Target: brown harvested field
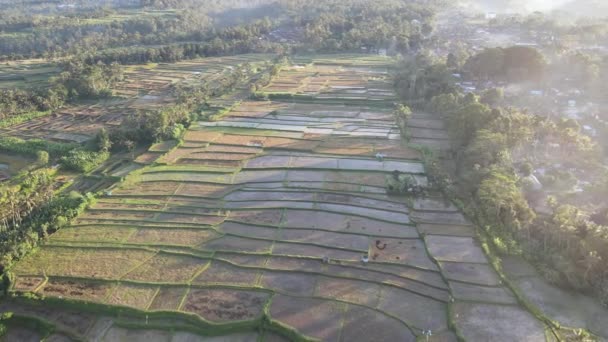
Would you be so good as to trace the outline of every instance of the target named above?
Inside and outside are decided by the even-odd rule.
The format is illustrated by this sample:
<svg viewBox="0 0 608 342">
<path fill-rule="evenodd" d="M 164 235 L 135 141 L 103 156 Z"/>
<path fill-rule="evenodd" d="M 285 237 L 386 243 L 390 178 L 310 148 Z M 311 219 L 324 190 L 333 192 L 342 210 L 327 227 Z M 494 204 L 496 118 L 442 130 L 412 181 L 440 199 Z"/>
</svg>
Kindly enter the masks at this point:
<svg viewBox="0 0 608 342">
<path fill-rule="evenodd" d="M 45 277 L 38 277 L 20 276 L 14 281 L 13 289 L 20 292 L 33 292 L 45 281 Z"/>
<path fill-rule="evenodd" d="M 271 250 L 273 243 L 272 241 L 264 240 L 259 240 L 230 236 L 225 236 L 203 244 L 197 248 L 207 251 L 238 251 L 256 253 L 267 253 Z"/>
<path fill-rule="evenodd" d="M 518 323 L 535 337 L 541 324 L 528 324 L 531 319 L 517 304 L 485 257 L 472 225 L 456 207 L 432 193 L 428 196 L 395 196 L 387 194 L 386 181 L 395 169 L 410 175 L 422 186 L 429 185 L 420 151 L 403 140 L 393 112 L 397 96 L 392 83 L 394 60 L 369 54 L 364 56 L 293 57 L 305 66 L 286 66 L 261 93 L 273 91 L 293 92 L 289 100 L 279 100 L 281 94 L 267 94 L 273 101 L 254 101 L 247 84 L 240 84 L 228 95 L 208 99 L 210 121 L 193 121 L 182 142 L 158 143 L 136 159 L 138 170 L 131 163 L 102 168 L 126 177 L 71 223 L 10 269 L 16 276 L 14 292 L 36 291 L 43 296 L 101 303 L 122 307 L 118 320 L 105 316 L 87 326 L 74 322 L 85 340 L 167 341 L 199 341 L 197 318 L 219 324 L 223 336 L 201 338 L 207 341 L 288 341 L 277 335 L 297 331 L 299 339 L 342 342 L 359 341 L 425 341 L 424 330 L 433 332 L 428 341 L 456 342 L 456 330 L 448 324 L 449 306 L 460 314 L 450 318 L 472 340 L 522 341 L 522 334 L 503 328 L 504 322 Z M 62 114 L 16 127 L 23 136 L 52 135 L 55 140 L 85 140 L 80 132 L 90 132 L 105 126 L 118 126 L 129 110 L 160 108 L 175 100 L 169 96 L 170 85 L 180 81 L 194 86 L 202 80 L 218 80 L 237 65 L 257 59 L 241 56 L 127 67 L 128 78 L 118 90 L 132 99 L 62 109 Z M 412 143 L 428 143 L 430 147 L 447 141 L 441 122 L 413 114 L 411 123 Z M 126 307 L 147 311 L 169 311 L 160 318 L 151 314 L 151 325 L 164 328 L 136 330 L 120 324 L 148 324 L 143 315 L 125 315 Z M 77 316 L 62 314 L 67 325 Z M 269 336 L 267 319 L 271 319 L 274 335 Z M 223 331 L 226 326 L 251 331 Z M 271 64 L 256 65 L 252 69 L 263 70 Z M 483 307 L 480 301 L 503 305 Z"/>
<path fill-rule="evenodd" d="M 172 245 L 195 246 L 219 236 L 215 231 L 203 229 L 189 229 L 169 228 L 163 229 L 141 228 L 136 231 L 128 238 L 127 242 L 145 244 L 161 244 Z"/>
<path fill-rule="evenodd" d="M 221 159 L 210 159 L 188 158 L 179 158 L 175 163 L 175 165 L 181 165 L 196 166 L 207 167 L 226 168 L 231 169 L 240 167 L 242 164 L 242 162 L 238 160 L 228 160 L 223 158 Z"/>
<path fill-rule="evenodd" d="M 196 153 L 204 152 L 204 148 L 194 148 L 190 149 L 176 149 L 169 152 L 165 154 L 160 158 L 158 160 L 159 163 L 169 164 L 173 164 L 182 158 L 186 158 Z"/>
<path fill-rule="evenodd" d="M 89 210 L 83 215 L 78 218 L 81 220 L 93 220 L 116 219 L 118 216 L 121 220 L 144 221 L 149 221 L 153 220 L 156 215 L 155 213 L 138 212 L 132 211 L 131 212 L 127 211 L 123 212 L 118 215 L 114 212 L 110 211 L 99 211 Z"/>
<path fill-rule="evenodd" d="M 113 191 L 113 195 L 131 195 L 135 194 L 143 196 L 153 196 L 172 195 L 182 184 L 179 182 L 144 182 L 119 188 Z"/>
<path fill-rule="evenodd" d="M 205 216 L 199 216 L 183 214 L 162 213 L 157 216 L 155 222 L 174 223 L 186 223 L 206 225 L 213 225 L 218 224 L 224 221 L 224 216 L 211 216 L 213 215 Z"/>
<path fill-rule="evenodd" d="M 58 297 L 62 297 L 86 301 L 97 302 L 103 302 L 113 288 L 115 286 L 111 283 L 94 282 L 88 281 L 60 279 L 50 278 L 43 288 L 37 292 L 45 296 Z"/>
<path fill-rule="evenodd" d="M 258 267 L 264 266 L 267 263 L 268 257 L 266 256 L 251 254 L 236 254 L 228 252 L 228 253 L 217 252 L 213 254 L 216 259 L 228 261 L 233 264 L 241 266 Z"/>
<path fill-rule="evenodd" d="M 314 140 L 300 139 L 294 139 L 284 138 L 272 137 L 266 139 L 264 143 L 264 147 L 270 149 L 284 149 L 304 151 L 313 151 L 319 144 L 319 142 Z"/>
<path fill-rule="evenodd" d="M 149 282 L 177 283 L 181 284 L 189 282 L 199 270 L 201 270 L 208 264 L 209 260 L 205 259 L 201 259 L 183 255 L 178 255 L 159 253 L 141 265 L 124 276 L 124 279 Z"/>
<path fill-rule="evenodd" d="M 209 184 L 181 183 L 183 184 L 175 193 L 175 195 L 186 196 L 207 197 L 212 198 L 225 196 L 224 195 L 231 189 L 222 185 Z"/>
<path fill-rule="evenodd" d="M 217 284 L 232 285 L 248 287 L 252 287 L 256 284 L 260 271 L 256 269 L 250 269 L 236 266 L 226 262 L 217 260 L 213 260 L 208 267 L 193 280 L 193 284 L 204 284 L 208 285 Z"/>
<path fill-rule="evenodd" d="M 205 131 L 199 131 L 189 130 L 184 137 L 184 141 L 197 142 L 213 142 L 220 143 L 215 141 L 223 137 L 223 133 L 219 132 Z"/>
<path fill-rule="evenodd" d="M 167 152 L 177 146 L 177 141 L 173 140 L 163 142 L 152 145 L 149 149 L 150 152 Z"/>
<path fill-rule="evenodd" d="M 155 296 L 158 289 L 158 287 L 147 286 L 126 284 L 119 284 L 114 289 L 107 300 L 110 304 L 130 307 L 142 310 L 146 310 Z"/>
<path fill-rule="evenodd" d="M 140 155 L 134 160 L 136 163 L 148 165 L 151 164 L 157 160 L 162 154 L 163 153 L 155 152 L 147 152 L 145 153 Z"/>
<path fill-rule="evenodd" d="M 191 289 L 187 297 L 181 310 L 194 313 L 209 321 L 216 322 L 230 322 L 256 319 L 262 314 L 262 310 L 269 297 L 267 293 L 251 291 L 220 289 Z"/>
<path fill-rule="evenodd" d="M 183 298 L 186 294 L 188 290 L 187 288 L 179 287 L 161 287 L 160 290 L 153 300 L 151 306 L 150 304 L 149 310 L 154 311 L 174 311 L 178 310 L 180 305 Z"/>
<path fill-rule="evenodd" d="M 229 218 L 231 220 L 253 224 L 265 225 L 270 226 L 277 226 L 280 222 L 283 214 L 283 210 L 276 210 L 271 209 L 267 210 L 252 210 L 234 211 L 230 213 Z"/>
<path fill-rule="evenodd" d="M 128 249 L 86 249 L 80 250 L 72 248 L 67 248 L 47 247 L 40 251 L 25 258 L 13 271 L 17 274 L 29 274 L 27 275 L 45 274 L 49 276 L 67 276 L 97 278 L 108 279 L 116 279 L 122 276 L 126 272 L 139 265 L 155 254 L 149 251 Z"/>
<path fill-rule="evenodd" d="M 210 144 L 205 150 L 206 152 L 221 153 L 228 153 L 243 154 L 252 155 L 262 153 L 263 149 L 258 147 L 242 146 L 225 145 L 215 144 Z"/>
<path fill-rule="evenodd" d="M 214 160 L 221 161 L 219 160 L 226 161 L 241 161 L 246 160 L 256 155 L 255 154 L 243 153 L 238 153 L 216 152 L 197 152 L 188 156 L 188 158 L 183 158 L 179 160 L 187 159 L 192 160 Z"/>
<path fill-rule="evenodd" d="M 267 137 L 255 135 L 247 135 L 227 134 L 223 135 L 213 142 L 216 144 L 219 144 L 231 146 L 247 147 L 251 147 L 258 148 L 264 146 L 265 140 L 266 142 Z"/>
<path fill-rule="evenodd" d="M 119 202 L 111 200 L 107 201 L 103 200 L 99 200 L 91 209 L 96 210 L 110 211 L 114 212 L 118 212 L 125 211 L 123 212 L 140 211 L 160 211 L 164 208 L 164 204 L 160 203 L 131 203 Z"/>
</svg>

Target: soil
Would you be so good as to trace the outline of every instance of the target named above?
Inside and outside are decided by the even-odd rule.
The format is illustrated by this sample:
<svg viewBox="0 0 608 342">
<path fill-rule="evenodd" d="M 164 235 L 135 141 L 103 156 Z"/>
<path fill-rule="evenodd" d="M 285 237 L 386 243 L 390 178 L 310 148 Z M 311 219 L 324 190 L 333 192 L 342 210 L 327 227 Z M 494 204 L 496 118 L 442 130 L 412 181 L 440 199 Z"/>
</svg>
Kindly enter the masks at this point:
<svg viewBox="0 0 608 342">
<path fill-rule="evenodd" d="M 225 322 L 247 320 L 251 320 L 260 316 L 264 305 L 268 299 L 269 295 L 265 293 L 259 292 L 246 291 L 223 289 L 192 289 L 189 293 L 182 309 L 184 311 L 196 313 L 205 319 L 215 322 Z"/>
<path fill-rule="evenodd" d="M 42 277 L 37 277 L 19 276 L 16 280 L 14 285 L 14 289 L 18 291 L 26 292 L 30 292 L 35 290 L 44 280 L 44 278 Z"/>
<path fill-rule="evenodd" d="M 39 291 L 41 295 L 56 297 L 63 297 L 83 300 L 92 301 L 102 301 L 105 297 L 111 288 L 111 285 L 102 283 L 89 282 L 53 279 L 49 279 L 46 285 Z"/>
</svg>

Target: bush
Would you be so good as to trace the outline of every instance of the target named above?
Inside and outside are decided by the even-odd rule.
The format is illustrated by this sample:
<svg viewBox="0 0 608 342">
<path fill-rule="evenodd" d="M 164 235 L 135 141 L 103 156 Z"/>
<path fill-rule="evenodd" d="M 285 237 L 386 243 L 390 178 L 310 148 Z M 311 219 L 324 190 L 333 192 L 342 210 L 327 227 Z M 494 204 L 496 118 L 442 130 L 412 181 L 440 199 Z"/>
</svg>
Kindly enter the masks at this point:
<svg viewBox="0 0 608 342">
<path fill-rule="evenodd" d="M 61 158 L 61 163 L 64 168 L 68 170 L 86 173 L 91 171 L 100 165 L 104 162 L 110 157 L 110 153 L 106 152 L 93 152 L 82 150 L 73 150 L 68 153 L 68 155 Z"/>
<path fill-rule="evenodd" d="M 73 143 L 60 143 L 47 141 L 40 139 L 35 139 L 25 140 L 13 137 L 0 137 L 0 151 L 2 151 L 36 157 L 39 151 L 45 151 L 53 158 L 58 158 L 66 155 L 71 151 L 80 145 Z"/>
<path fill-rule="evenodd" d="M 4 293 L 6 295 L 10 289 L 13 283 L 15 278 L 13 273 L 11 272 L 5 272 L 2 278 L 2 282 L 1 287 L 2 285 L 2 290 Z"/>
<path fill-rule="evenodd" d="M 8 118 L 0 120 L 0 128 L 4 128 L 16 125 L 38 118 L 50 115 L 52 111 L 34 111 L 32 112 L 28 112 L 8 117 Z"/>
<path fill-rule="evenodd" d="M 40 166 L 46 166 L 49 162 L 49 153 L 45 151 L 38 151 L 37 154 L 37 164 Z"/>
</svg>

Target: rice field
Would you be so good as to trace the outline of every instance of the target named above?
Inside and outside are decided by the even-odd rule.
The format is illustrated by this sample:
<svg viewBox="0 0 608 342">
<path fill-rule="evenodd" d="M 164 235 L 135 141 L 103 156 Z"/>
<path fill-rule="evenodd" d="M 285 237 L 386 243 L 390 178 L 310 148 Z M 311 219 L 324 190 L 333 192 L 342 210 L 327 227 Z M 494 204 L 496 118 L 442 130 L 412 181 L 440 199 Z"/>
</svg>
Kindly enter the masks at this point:
<svg viewBox="0 0 608 342">
<path fill-rule="evenodd" d="M 18 279 L 11 291 L 18 293 L 34 293 L 58 300 L 66 299 L 145 314 L 146 323 L 160 314 L 171 314 L 175 324 L 202 324 L 198 331 L 224 336 L 217 341 L 287 341 L 295 339 L 330 341 L 417 341 L 455 341 L 464 335 L 470 340 L 536 340 L 547 328 L 516 302 L 513 294 L 502 283 L 483 252 L 472 225 L 454 205 L 433 194 L 418 198 L 389 196 L 385 190 L 386 179 L 396 171 L 411 175 L 421 186 L 429 183 L 419 151 L 402 142 L 389 105 L 366 105 L 359 102 L 370 97 L 392 99 L 388 60 L 350 57 L 342 63 L 327 57 L 302 57 L 296 66 L 284 70 L 265 91 L 314 93 L 315 101 L 282 100 L 244 101 L 219 121 L 194 124 L 180 146 L 154 145 L 149 153 L 162 153 L 161 164 L 151 165 L 132 175 L 66 228 L 51 236 L 48 243 L 12 268 Z M 78 337 L 116 338 L 135 335 L 134 331 L 116 324 L 121 320 L 98 315 Z M 138 331 L 161 340 L 186 340 L 178 325 L 170 329 Z M 443 127 L 420 116 L 414 123 L 423 129 L 441 131 Z M 197 70 L 188 62 L 156 70 Z M 422 139 L 442 141 L 442 133 L 421 131 Z M 341 104 L 331 102 L 322 96 L 339 97 Z M 173 77 L 181 77 L 179 73 L 165 72 Z M 523 329 L 504 329 L 517 325 Z"/>
<path fill-rule="evenodd" d="M 0 129 L 0 135 L 14 136 L 26 139 L 37 138 L 56 141 L 84 143 L 94 137 L 102 127 L 110 129 L 119 127 L 125 118 L 139 110 L 155 110 L 176 102 L 170 90 L 177 84 L 194 85 L 206 82 L 210 84 L 235 68 L 246 63 L 256 68 L 272 58 L 270 55 L 253 54 L 229 57 L 196 59 L 172 64 L 155 64 L 137 65 L 126 67 L 124 80 L 115 86 L 114 93 L 112 98 L 91 103 L 78 103 L 59 109 L 50 115 L 32 120 L 6 128 Z M 6 66 L 0 66 L 0 88 L 16 88 L 15 82 L 20 82 L 19 87 L 29 87 L 54 74 L 59 72 L 58 68 L 50 66 L 42 61 L 33 60 L 26 63 L 11 62 Z M 144 164 L 149 163 L 149 159 L 145 157 L 140 161 Z"/>
</svg>

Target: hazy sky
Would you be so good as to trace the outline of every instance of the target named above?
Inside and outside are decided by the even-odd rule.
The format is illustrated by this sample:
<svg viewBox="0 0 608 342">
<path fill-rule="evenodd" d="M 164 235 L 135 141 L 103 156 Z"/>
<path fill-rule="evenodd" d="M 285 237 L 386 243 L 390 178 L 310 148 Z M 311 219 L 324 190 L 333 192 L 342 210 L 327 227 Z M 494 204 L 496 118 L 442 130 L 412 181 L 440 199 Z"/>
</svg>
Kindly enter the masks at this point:
<svg viewBox="0 0 608 342">
<path fill-rule="evenodd" d="M 524 6 L 526 10 L 531 11 L 546 11 L 551 10 L 564 4 L 572 0 L 528 0 L 524 1 L 522 5 Z"/>
<path fill-rule="evenodd" d="M 540 11 L 547 12 L 573 1 L 574 0 L 464 0 L 465 4 L 471 4 L 479 9 L 483 11 L 496 11 L 501 13 L 526 12 Z"/>
</svg>

